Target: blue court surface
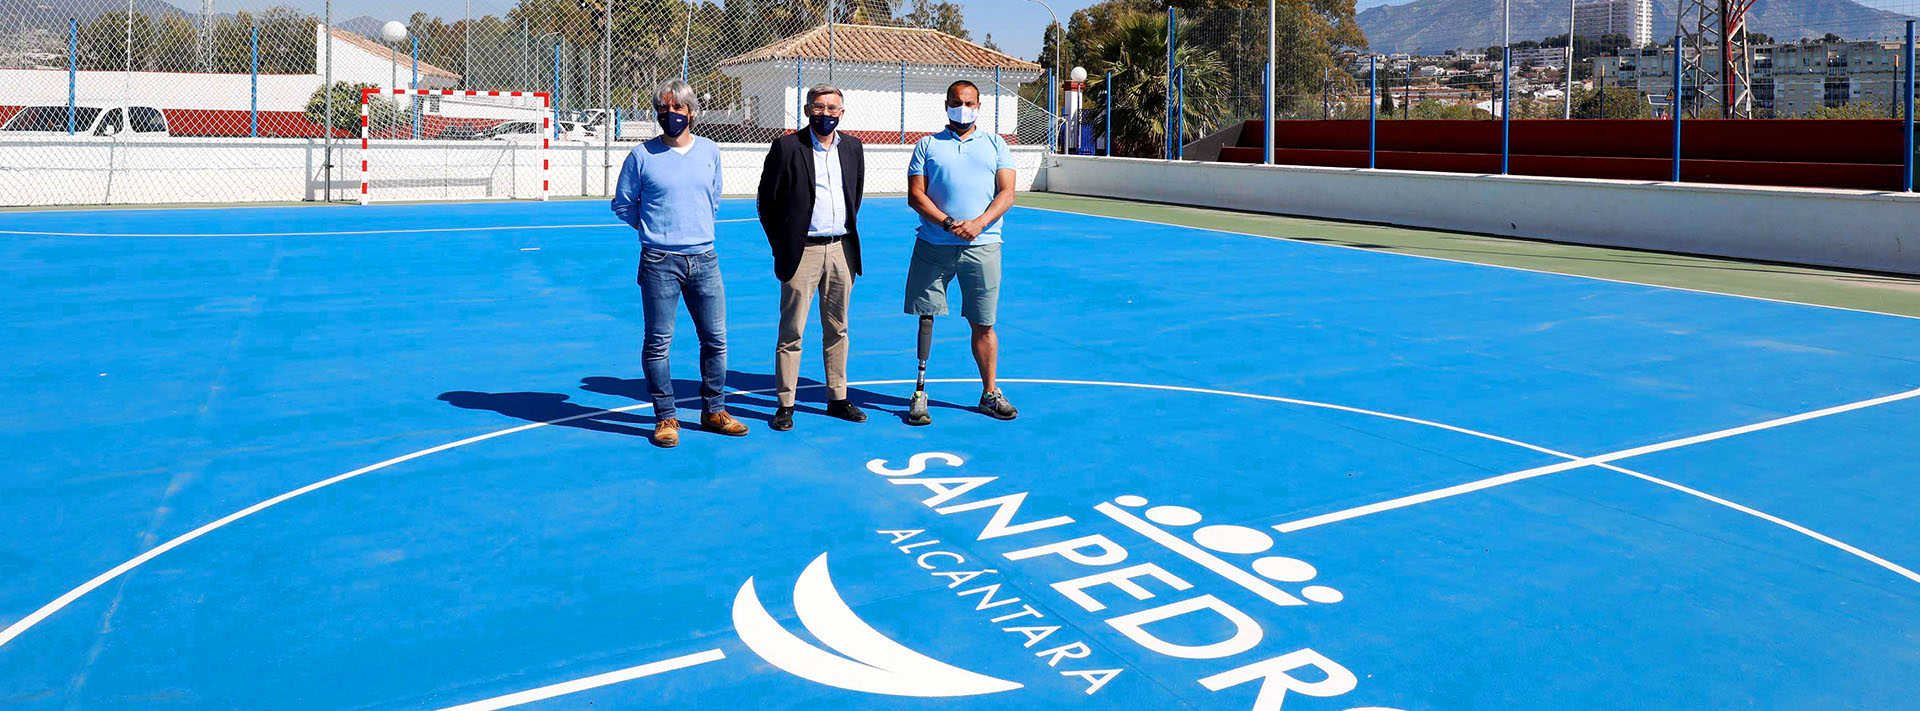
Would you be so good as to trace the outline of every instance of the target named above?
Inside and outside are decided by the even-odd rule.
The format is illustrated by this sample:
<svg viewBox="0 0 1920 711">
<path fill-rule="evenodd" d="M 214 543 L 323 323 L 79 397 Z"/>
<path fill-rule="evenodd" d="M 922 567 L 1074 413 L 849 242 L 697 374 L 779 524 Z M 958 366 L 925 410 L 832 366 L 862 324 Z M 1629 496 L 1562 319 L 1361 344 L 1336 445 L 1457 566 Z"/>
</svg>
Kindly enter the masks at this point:
<svg viewBox="0 0 1920 711">
<path fill-rule="evenodd" d="M 809 330 L 802 413 L 793 432 L 769 431 L 778 284 L 749 200 L 723 205 L 719 253 L 728 280 L 732 409 L 755 429 L 741 440 L 687 430 L 679 449 L 655 449 L 642 376 L 636 239 L 598 202 L 0 214 L 4 478 L 0 478 L 0 706 L 9 709 L 1045 709 L 1920 709 L 1920 320 L 1546 274 L 1028 208 L 1008 216 L 999 372 L 1020 419 L 1001 423 L 970 410 L 980 394 L 962 321 L 941 318 L 931 368 L 934 424 L 902 423 L 915 368 L 914 319 L 899 313 L 913 221 L 901 198 L 873 198 L 862 216 L 867 270 L 853 294 L 851 379 L 872 420 L 857 426 L 824 415 L 816 323 Z M 672 356 L 682 396 L 695 396 L 696 343 L 684 314 Z"/>
</svg>

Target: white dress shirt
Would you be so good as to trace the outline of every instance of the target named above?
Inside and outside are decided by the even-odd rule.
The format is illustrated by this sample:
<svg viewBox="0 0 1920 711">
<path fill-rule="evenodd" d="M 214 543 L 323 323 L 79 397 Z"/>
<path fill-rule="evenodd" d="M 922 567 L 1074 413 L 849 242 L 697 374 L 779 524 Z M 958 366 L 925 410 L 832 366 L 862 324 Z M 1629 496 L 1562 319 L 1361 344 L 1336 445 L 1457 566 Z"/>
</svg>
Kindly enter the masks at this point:
<svg viewBox="0 0 1920 711">
<path fill-rule="evenodd" d="M 835 136 L 832 146 L 822 146 L 817 135 L 807 130 L 812 149 L 814 202 L 807 234 L 810 238 L 847 235 L 846 222 L 846 208 L 843 184 L 843 171 L 838 158 L 839 136 Z"/>
</svg>

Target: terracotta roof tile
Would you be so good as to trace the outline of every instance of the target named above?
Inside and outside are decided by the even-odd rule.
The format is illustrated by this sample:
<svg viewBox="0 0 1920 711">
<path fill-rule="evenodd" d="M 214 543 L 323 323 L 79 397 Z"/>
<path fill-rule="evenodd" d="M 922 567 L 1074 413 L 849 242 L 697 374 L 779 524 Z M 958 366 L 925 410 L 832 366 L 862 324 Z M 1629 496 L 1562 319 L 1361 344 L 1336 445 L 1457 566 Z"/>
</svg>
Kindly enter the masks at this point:
<svg viewBox="0 0 1920 711">
<path fill-rule="evenodd" d="M 993 50 L 952 35 L 930 29 L 850 24 L 834 24 L 833 28 L 832 57 L 835 61 L 889 63 L 905 61 L 912 64 L 1006 69 L 1039 72 L 1040 65 Z M 825 61 L 829 58 L 828 25 L 821 25 L 803 33 L 783 39 L 719 63 L 722 67 L 772 60 L 796 58 Z"/>
</svg>

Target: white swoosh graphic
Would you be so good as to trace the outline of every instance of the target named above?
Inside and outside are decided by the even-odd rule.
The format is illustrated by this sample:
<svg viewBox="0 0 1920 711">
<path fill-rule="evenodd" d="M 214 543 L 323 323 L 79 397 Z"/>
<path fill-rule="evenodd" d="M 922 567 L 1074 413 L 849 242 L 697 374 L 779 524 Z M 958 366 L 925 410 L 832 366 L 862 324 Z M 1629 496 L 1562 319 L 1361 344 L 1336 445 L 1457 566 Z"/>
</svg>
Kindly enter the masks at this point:
<svg viewBox="0 0 1920 711">
<path fill-rule="evenodd" d="M 810 681 L 854 691 L 897 696 L 942 697 L 979 695 L 1021 688 L 1021 684 L 974 673 L 930 658 L 892 641 L 859 619 L 833 587 L 826 573 L 824 553 L 808 566 L 796 587 L 796 607 L 805 626 L 825 643 L 861 661 L 841 657 L 804 641 L 780 625 L 762 606 L 751 578 L 742 586 L 734 602 L 732 620 L 743 642 L 755 653 L 778 668 Z"/>
</svg>

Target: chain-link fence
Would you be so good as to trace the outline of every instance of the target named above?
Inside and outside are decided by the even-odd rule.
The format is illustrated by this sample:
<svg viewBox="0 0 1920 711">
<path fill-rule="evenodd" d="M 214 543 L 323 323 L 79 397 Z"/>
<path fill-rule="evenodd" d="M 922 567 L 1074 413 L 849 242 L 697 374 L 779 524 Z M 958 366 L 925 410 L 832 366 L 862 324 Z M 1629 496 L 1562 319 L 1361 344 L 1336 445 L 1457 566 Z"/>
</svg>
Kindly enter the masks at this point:
<svg viewBox="0 0 1920 711">
<path fill-rule="evenodd" d="M 1084 122 L 1097 133 L 1098 152 L 1119 156 L 1446 171 L 1889 189 L 1910 185 L 1915 158 L 1904 122 L 1913 94 L 1908 21 L 1920 11 L 1920 0 L 1875 0 L 1870 6 L 1842 0 L 1817 10 L 1743 0 L 1681 0 L 1662 6 L 1648 0 L 1569 0 L 1560 3 L 1396 4 L 1355 12 L 1321 3 L 1276 1 L 1270 24 L 1264 7 L 1203 9 L 1113 0 L 1076 13 L 1063 46 L 1090 74 Z"/>
<path fill-rule="evenodd" d="M 205 0 L 197 7 L 172 6 L 161 0 L 0 0 L 0 195 L 4 204 L 360 199 L 362 174 L 382 200 L 528 196 L 524 165 L 545 165 L 551 195 L 607 195 L 626 150 L 658 133 L 650 94 L 663 80 L 686 79 L 701 98 L 693 132 L 723 143 L 764 143 L 801 125 L 806 87 L 828 82 L 843 89 L 847 111 L 841 127 L 871 145 L 909 144 L 944 125 L 944 90 L 956 79 L 976 83 L 983 99 L 981 126 L 1020 146 L 1055 146 L 1062 125 L 1044 99 L 1044 68 L 945 32 L 914 26 L 917 19 L 875 0 L 636 1 L 465 0 L 451 12 L 395 11 L 390 18 L 335 18 L 331 3 L 232 10 Z M 373 89 L 366 149 L 361 146 L 361 95 Z M 545 158 L 533 158 L 536 136 L 550 149 Z M 1021 150 L 1022 159 L 1038 165 L 1039 155 Z"/>
</svg>

